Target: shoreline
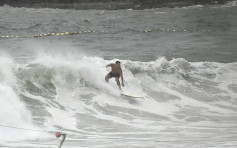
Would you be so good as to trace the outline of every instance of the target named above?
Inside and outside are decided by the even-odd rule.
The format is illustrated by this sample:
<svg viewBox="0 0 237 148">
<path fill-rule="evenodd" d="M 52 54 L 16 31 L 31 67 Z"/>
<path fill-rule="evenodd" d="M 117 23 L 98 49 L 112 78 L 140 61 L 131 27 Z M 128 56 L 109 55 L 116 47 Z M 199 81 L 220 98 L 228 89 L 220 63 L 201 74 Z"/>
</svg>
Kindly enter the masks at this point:
<svg viewBox="0 0 237 148">
<path fill-rule="evenodd" d="M 8 1 L 7 0 L 0 2 L 0 6 L 7 5 L 14 7 L 38 8 L 48 8 L 69 9 L 85 10 L 96 9 L 114 10 L 125 9 L 129 9 L 140 10 L 158 8 L 168 7 L 169 8 L 179 7 L 183 7 L 195 5 L 207 5 L 224 4 L 233 0 L 209 0 L 207 1 L 203 0 L 197 1 L 199 0 L 182 0 L 177 2 L 177 0 L 168 0 L 165 2 L 161 0 L 148 0 L 144 2 L 145 1 L 139 0 L 121 0 L 117 2 L 115 2 L 111 0 L 104 0 L 105 2 L 102 0 L 98 0 L 97 2 L 90 1 L 86 2 L 86 0 L 80 2 L 80 0 L 76 0 L 79 2 L 57 2 L 53 3 L 49 2 L 42 2 L 35 0 L 34 0 L 27 2 L 19 2 L 16 0 L 12 0 Z"/>
</svg>

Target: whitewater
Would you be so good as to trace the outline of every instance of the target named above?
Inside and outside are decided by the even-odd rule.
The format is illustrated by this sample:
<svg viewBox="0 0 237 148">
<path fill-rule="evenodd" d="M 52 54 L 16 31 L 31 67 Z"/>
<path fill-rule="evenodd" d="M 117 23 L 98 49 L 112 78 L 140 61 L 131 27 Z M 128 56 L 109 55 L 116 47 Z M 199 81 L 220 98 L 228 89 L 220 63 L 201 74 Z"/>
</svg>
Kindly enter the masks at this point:
<svg viewBox="0 0 237 148">
<path fill-rule="evenodd" d="M 235 18 L 237 13 L 236 1 L 224 5 L 202 6 L 196 6 L 180 8 L 165 8 L 146 10 L 117 10 L 113 11 L 103 10 L 75 10 L 20 8 L 15 8 L 7 6 L 0 7 L 0 36 L 7 35 L 32 36 L 44 33 L 73 31 L 94 30 L 94 32 L 67 36 L 50 36 L 35 38 L 0 38 L 0 147 L 29 148 L 57 148 L 61 139 L 54 136 L 56 132 L 66 133 L 67 137 L 62 147 L 74 148 L 81 147 L 89 148 L 93 147 L 108 148 L 149 148 L 157 147 L 168 148 L 237 148 L 237 69 L 236 52 L 237 22 Z M 110 79 L 109 83 L 105 83 L 105 76 L 111 69 L 104 66 L 118 60 L 121 62 L 125 83 L 123 90 L 143 96 L 143 98 L 130 98 L 121 95 L 114 79 Z"/>
</svg>

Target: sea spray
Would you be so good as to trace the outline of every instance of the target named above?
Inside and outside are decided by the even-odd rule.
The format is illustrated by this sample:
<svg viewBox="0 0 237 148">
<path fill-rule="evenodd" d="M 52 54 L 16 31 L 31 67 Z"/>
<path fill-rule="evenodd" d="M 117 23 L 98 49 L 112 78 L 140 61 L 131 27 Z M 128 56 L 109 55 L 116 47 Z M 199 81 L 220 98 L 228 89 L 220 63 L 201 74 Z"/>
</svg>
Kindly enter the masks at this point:
<svg viewBox="0 0 237 148">
<path fill-rule="evenodd" d="M 10 58 L 5 56 L 1 56 L 0 63 L 0 105 L 1 103 L 0 112 L 0 116 L 1 122 L 0 124 L 1 132 L 0 136 L 1 140 L 6 140 L 10 141 L 15 140 L 34 139 L 41 136 L 42 135 L 41 133 L 33 132 L 28 130 L 24 130 L 24 128 L 26 129 L 39 130 L 38 127 L 33 124 L 32 120 L 31 111 L 26 107 L 25 103 L 21 100 L 17 91 L 17 79 L 13 71 L 15 64 Z"/>
</svg>

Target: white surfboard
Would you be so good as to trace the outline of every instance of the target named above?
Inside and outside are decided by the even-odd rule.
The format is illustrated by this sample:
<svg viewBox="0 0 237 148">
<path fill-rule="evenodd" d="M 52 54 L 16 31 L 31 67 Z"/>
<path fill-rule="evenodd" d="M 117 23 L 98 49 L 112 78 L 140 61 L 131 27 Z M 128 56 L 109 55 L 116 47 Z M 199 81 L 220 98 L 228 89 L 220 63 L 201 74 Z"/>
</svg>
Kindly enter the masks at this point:
<svg viewBox="0 0 237 148">
<path fill-rule="evenodd" d="M 142 96 L 135 95 L 130 93 L 125 92 L 121 92 L 121 96 L 122 95 L 129 97 L 138 98 L 142 98 Z"/>
</svg>

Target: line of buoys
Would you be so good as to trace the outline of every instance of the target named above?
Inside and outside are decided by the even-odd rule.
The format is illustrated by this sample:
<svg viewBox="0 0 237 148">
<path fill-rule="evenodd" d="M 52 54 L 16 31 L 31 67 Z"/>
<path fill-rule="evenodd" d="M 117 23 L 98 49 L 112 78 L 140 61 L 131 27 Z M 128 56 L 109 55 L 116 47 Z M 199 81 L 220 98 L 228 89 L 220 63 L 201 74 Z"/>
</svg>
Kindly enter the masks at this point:
<svg viewBox="0 0 237 148">
<path fill-rule="evenodd" d="M 207 30 L 203 29 L 192 29 L 194 30 L 186 29 L 167 29 L 155 30 L 147 29 L 149 30 L 145 30 L 143 31 L 147 33 L 152 32 L 156 32 L 160 31 L 167 32 L 212 32 L 212 30 L 208 29 Z"/>
<path fill-rule="evenodd" d="M 50 36 L 61 36 L 72 35 L 83 34 L 92 33 L 96 31 L 90 30 L 85 30 L 83 31 L 69 32 L 53 33 L 55 32 L 44 34 L 35 35 L 31 36 L 20 36 L 18 35 L 14 36 L 10 35 L 4 36 L 0 36 L 0 38 L 6 39 L 13 38 L 36 38 Z M 208 29 L 207 30 L 203 29 L 161 29 L 155 30 L 147 29 L 149 30 L 145 30 L 143 31 L 147 33 L 154 32 L 160 32 L 158 31 L 167 32 L 212 32 L 212 30 Z"/>
<path fill-rule="evenodd" d="M 0 38 L 6 39 L 13 38 L 36 38 L 50 36 L 61 36 L 72 35 L 83 34 L 92 33 L 96 31 L 90 30 L 86 30 L 84 31 L 80 31 L 70 32 L 66 32 L 56 33 L 52 32 L 54 33 L 42 34 L 30 36 L 18 36 L 20 35 L 12 36 L 0 36 Z"/>
</svg>

